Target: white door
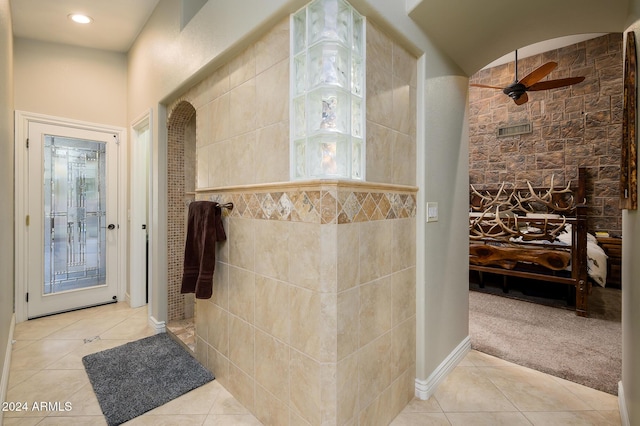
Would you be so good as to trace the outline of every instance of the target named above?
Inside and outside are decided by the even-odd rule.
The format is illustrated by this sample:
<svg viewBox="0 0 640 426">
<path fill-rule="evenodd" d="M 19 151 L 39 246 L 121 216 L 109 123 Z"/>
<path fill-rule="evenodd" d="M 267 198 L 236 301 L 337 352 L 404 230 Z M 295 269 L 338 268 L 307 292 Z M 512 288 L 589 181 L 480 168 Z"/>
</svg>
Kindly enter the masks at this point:
<svg viewBox="0 0 640 426">
<path fill-rule="evenodd" d="M 30 122 L 28 128 L 28 218 L 27 235 L 28 269 L 26 273 L 27 283 L 27 317 L 31 318 L 106 303 L 117 300 L 117 252 L 119 232 L 117 206 L 118 134 L 35 122 Z"/>
<path fill-rule="evenodd" d="M 149 185 L 149 159 L 151 130 L 149 116 L 133 127 L 133 147 L 131 183 L 130 218 L 130 244 L 129 267 L 130 303 L 132 307 L 138 307 L 147 303 L 148 299 L 148 237 Z"/>
</svg>

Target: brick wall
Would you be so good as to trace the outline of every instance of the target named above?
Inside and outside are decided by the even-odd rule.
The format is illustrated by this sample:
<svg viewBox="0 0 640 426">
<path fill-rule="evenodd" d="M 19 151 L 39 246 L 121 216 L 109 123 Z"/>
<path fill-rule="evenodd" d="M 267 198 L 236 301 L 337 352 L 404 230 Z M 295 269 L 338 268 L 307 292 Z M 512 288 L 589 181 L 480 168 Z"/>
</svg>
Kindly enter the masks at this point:
<svg viewBox="0 0 640 426">
<path fill-rule="evenodd" d="M 523 187 L 528 179 L 534 186 L 548 186 L 553 175 L 557 187 L 577 178 L 579 166 L 588 169 L 587 200 L 589 207 L 589 231 L 602 230 L 620 236 L 622 226 L 621 211 L 618 204 L 619 191 L 620 153 L 622 130 L 622 76 L 623 72 L 622 35 L 617 32 L 523 59 L 518 60 L 518 77 L 522 78 L 539 66 L 550 61 L 558 62 L 558 66 L 547 78 L 552 79 L 574 76 L 586 76 L 585 82 L 570 87 L 529 93 L 529 102 L 519 107 L 499 90 L 471 87 L 469 93 L 470 110 L 469 117 L 470 145 L 470 181 L 476 188 L 493 187 L 504 181 Z M 510 63 L 482 70 L 472 76 L 470 82 L 504 87 L 512 82 L 515 74 L 514 63 Z M 525 135 L 497 138 L 498 127 L 528 122 L 532 124 L 533 132 Z"/>
</svg>

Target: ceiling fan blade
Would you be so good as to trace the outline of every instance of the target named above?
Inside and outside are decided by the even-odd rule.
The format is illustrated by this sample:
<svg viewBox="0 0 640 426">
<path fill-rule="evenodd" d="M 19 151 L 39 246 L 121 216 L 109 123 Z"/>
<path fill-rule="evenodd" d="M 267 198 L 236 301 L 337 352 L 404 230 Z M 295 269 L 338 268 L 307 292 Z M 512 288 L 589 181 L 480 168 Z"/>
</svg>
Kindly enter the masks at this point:
<svg viewBox="0 0 640 426">
<path fill-rule="evenodd" d="M 550 89 L 563 87 L 582 82 L 586 77 L 571 77 L 569 78 L 558 79 L 539 82 L 527 87 L 527 91 L 537 91 Z"/>
<path fill-rule="evenodd" d="M 550 73 L 559 65 L 555 62 L 549 62 L 539 67 L 523 78 L 518 82 L 528 87 L 536 83 L 540 80 L 545 77 Z"/>
<path fill-rule="evenodd" d="M 480 84 L 473 84 L 473 83 L 469 86 L 484 88 L 489 88 L 494 89 L 503 90 L 503 87 L 499 87 L 495 86 Z"/>
<path fill-rule="evenodd" d="M 515 104 L 517 105 L 521 105 L 527 102 L 528 100 L 528 96 L 526 92 L 519 97 L 520 98 L 514 99 Z"/>
</svg>

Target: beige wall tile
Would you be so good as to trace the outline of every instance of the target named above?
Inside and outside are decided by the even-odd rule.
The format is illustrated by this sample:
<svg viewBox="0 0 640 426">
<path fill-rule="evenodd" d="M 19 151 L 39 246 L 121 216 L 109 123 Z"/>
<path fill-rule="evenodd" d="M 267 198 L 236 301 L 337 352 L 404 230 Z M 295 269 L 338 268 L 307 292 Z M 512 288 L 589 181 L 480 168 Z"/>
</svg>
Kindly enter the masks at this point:
<svg viewBox="0 0 640 426">
<path fill-rule="evenodd" d="M 290 383 L 290 373 L 289 369 L 290 359 L 290 347 L 281 341 L 257 329 L 256 334 L 256 342 L 255 346 L 256 350 L 255 381 L 281 401 L 288 403 L 289 399 Z"/>
<path fill-rule="evenodd" d="M 391 402 L 391 410 L 392 418 L 396 416 L 413 400 L 415 393 L 415 381 L 416 375 L 415 368 L 415 364 L 409 368 L 391 384 L 392 397 Z"/>
<path fill-rule="evenodd" d="M 233 337 L 229 339 L 229 360 L 252 378 L 254 375 L 254 352 L 255 342 L 254 327 L 242 319 L 231 314 L 230 319 L 229 334 Z"/>
<path fill-rule="evenodd" d="M 190 98 L 194 107 L 198 109 L 212 101 L 214 99 L 229 91 L 229 71 L 228 64 L 225 64 L 217 69 L 208 77 L 194 87 L 190 94 Z"/>
<path fill-rule="evenodd" d="M 366 119 L 384 126 L 391 128 L 393 124 L 393 119 L 394 115 L 393 108 L 393 88 L 390 73 L 384 73 L 383 70 L 376 69 L 368 64 L 366 78 L 367 90 L 367 104 Z M 367 140 L 368 138 L 368 130 L 367 132 Z"/>
<path fill-rule="evenodd" d="M 230 177 L 229 175 L 230 171 L 226 165 L 225 158 L 229 158 L 230 148 L 230 140 L 227 140 L 206 146 L 209 148 L 202 155 L 207 155 L 208 161 L 208 187 L 216 187 L 228 185 L 230 181 Z"/>
<path fill-rule="evenodd" d="M 197 138 L 196 143 L 196 147 L 200 148 L 199 147 L 211 144 L 213 141 L 211 131 L 211 104 L 209 101 L 208 103 L 199 107 L 195 107 L 196 109 L 196 132 Z"/>
<path fill-rule="evenodd" d="M 264 220 L 255 222 L 260 226 L 255 226 L 255 271 L 260 274 L 284 281 L 289 281 L 289 257 L 290 259 L 289 245 L 290 223 L 273 220 Z"/>
<path fill-rule="evenodd" d="M 196 345 L 195 356 L 198 361 L 207 368 L 209 368 L 208 357 L 208 351 L 210 347 L 206 342 L 206 336 L 203 338 L 199 337 L 196 332 Z M 11 388 L 11 383 L 9 385 Z"/>
<path fill-rule="evenodd" d="M 392 178 L 394 165 L 393 160 L 395 133 L 387 127 L 382 126 L 371 120 L 367 120 L 366 154 L 367 158 L 366 163 L 366 172 L 367 180 L 374 182 L 390 182 Z"/>
<path fill-rule="evenodd" d="M 212 304 L 209 304 L 205 314 L 207 315 L 206 320 L 208 328 L 207 342 L 216 350 L 226 356 L 228 356 L 228 349 L 229 333 L 228 329 L 229 325 L 229 313 L 223 310 L 217 306 Z"/>
<path fill-rule="evenodd" d="M 321 381 L 321 367 L 320 363 L 312 359 L 297 351 L 291 350 L 290 375 L 290 380 L 291 388 L 290 395 L 291 408 L 299 415 L 312 425 L 319 425 L 321 420 L 321 391 L 320 387 Z"/>
<path fill-rule="evenodd" d="M 211 346 L 207 345 L 208 355 L 208 362 L 207 367 L 214 375 L 216 380 L 218 380 L 223 386 L 227 387 L 229 382 L 228 383 L 229 373 L 229 362 L 227 358 L 222 354 L 216 350 Z"/>
<path fill-rule="evenodd" d="M 360 223 L 360 233 L 359 237 L 360 245 L 359 255 L 360 279 L 360 283 L 365 283 L 386 275 L 391 274 L 392 252 L 392 227 L 393 225 L 391 221 L 374 221 Z"/>
<path fill-rule="evenodd" d="M 392 380 L 396 379 L 413 366 L 415 365 L 416 340 L 415 336 L 416 332 L 416 321 L 415 317 L 411 317 L 402 323 L 392 329 L 392 333 L 391 374 Z"/>
<path fill-rule="evenodd" d="M 337 239 L 338 229 L 338 224 L 327 224 L 320 227 L 320 252 L 319 291 L 325 293 L 329 292 L 335 294 L 338 288 L 338 268 L 337 261 L 339 248 Z"/>
<path fill-rule="evenodd" d="M 229 266 L 229 311 L 233 314 L 241 318 L 250 323 L 254 324 L 255 289 L 255 274 L 250 271 L 232 266 Z"/>
<path fill-rule="evenodd" d="M 391 182 L 396 184 L 416 186 L 416 149 L 415 138 L 408 135 L 397 134 L 394 142 L 393 151 L 393 156 L 394 164 L 391 177 Z"/>
<path fill-rule="evenodd" d="M 327 424 L 336 425 L 337 423 L 337 379 L 337 364 L 332 362 L 330 363 L 322 363 L 320 368 L 321 392 L 321 424 Z"/>
<path fill-rule="evenodd" d="M 255 221 L 251 219 L 245 219 L 231 218 L 228 222 L 227 233 L 229 249 L 229 263 L 234 266 L 249 270 L 254 270 L 254 256 L 255 244 L 254 246 Z"/>
<path fill-rule="evenodd" d="M 349 289 L 359 284 L 360 280 L 359 275 L 359 252 L 360 248 L 359 231 L 359 224 L 341 224 L 338 228 L 336 237 L 337 243 L 337 278 L 338 276 L 337 291 L 340 292 Z"/>
<path fill-rule="evenodd" d="M 250 411 L 254 411 L 254 392 L 255 383 L 252 377 L 248 375 L 232 363 L 229 363 L 228 384 L 226 386 L 231 394 L 245 407 Z"/>
<path fill-rule="evenodd" d="M 217 262 L 229 263 L 229 250 L 228 237 L 226 240 L 220 241 L 216 243 L 215 258 Z M 222 218 L 223 228 L 225 232 L 226 237 L 229 224 L 229 217 L 231 213 L 228 209 L 222 209 Z"/>
<path fill-rule="evenodd" d="M 394 42 L 392 47 L 393 75 L 398 78 L 403 82 L 415 88 L 417 85 L 417 58 L 414 56 L 396 42 Z"/>
<path fill-rule="evenodd" d="M 415 218 L 406 218 L 392 221 L 393 232 L 392 245 L 392 270 L 395 272 L 416 265 L 416 256 L 415 237 L 416 233 Z"/>
<path fill-rule="evenodd" d="M 293 284 L 313 290 L 321 291 L 321 270 L 321 264 L 324 254 L 322 251 L 321 226 L 317 224 L 313 224 L 298 222 L 292 222 L 289 226 L 290 231 L 288 243 L 288 253 L 295 254 L 289 263 L 289 279 Z"/>
<path fill-rule="evenodd" d="M 316 359 L 319 359 L 321 355 L 321 338 L 320 329 L 322 316 L 321 315 L 322 310 L 320 293 L 293 286 L 291 289 L 291 305 L 290 309 L 291 315 L 291 333 L 290 340 L 291 346 Z"/>
<path fill-rule="evenodd" d="M 290 286 L 286 283 L 269 278 L 261 275 L 256 275 L 255 305 L 255 326 L 286 343 L 289 343 L 290 328 L 291 316 L 290 312 L 289 289 Z"/>
<path fill-rule="evenodd" d="M 392 293 L 391 298 L 392 324 L 395 326 L 416 314 L 416 284 L 415 277 L 416 271 L 414 266 L 393 274 L 391 278 Z"/>
<path fill-rule="evenodd" d="M 367 21 L 366 35 L 367 73 L 370 69 L 385 74 L 392 75 L 392 69 L 393 63 L 392 59 L 393 55 L 393 43 L 390 38 L 377 27 L 370 22 L 372 21 Z"/>
<path fill-rule="evenodd" d="M 229 267 L 227 263 L 220 262 L 216 262 L 216 266 L 213 277 L 213 289 L 212 296 L 209 302 L 217 305 L 223 309 L 228 310 L 228 303 L 229 295 L 228 291 L 229 279 Z M 199 303 L 197 299 L 195 303 Z"/>
<path fill-rule="evenodd" d="M 255 414 L 262 424 L 266 425 L 283 426 L 289 425 L 289 409 L 287 404 L 274 396 L 260 385 L 256 384 L 255 403 Z"/>
<path fill-rule="evenodd" d="M 263 183 L 284 182 L 289 180 L 289 128 L 288 121 L 271 125 L 258 130 L 256 135 L 255 156 L 255 177 L 256 183 Z"/>
<path fill-rule="evenodd" d="M 206 342 L 208 342 L 208 332 L 209 324 L 208 319 L 211 318 L 211 313 L 207 312 L 210 308 L 211 302 L 208 300 L 196 299 L 196 308 L 197 314 L 194 318 L 195 332 L 197 337 L 202 339 Z"/>
<path fill-rule="evenodd" d="M 337 347 L 338 343 L 337 334 L 337 316 L 338 310 L 337 297 L 337 293 L 320 293 L 321 308 L 319 325 L 320 343 L 320 354 L 318 360 L 325 362 L 337 362 Z"/>
<path fill-rule="evenodd" d="M 337 294 L 337 359 L 340 360 L 358 350 L 359 346 L 359 329 L 360 307 L 360 289 L 356 287 Z"/>
<path fill-rule="evenodd" d="M 358 408 L 358 364 L 357 366 L 358 359 L 357 355 L 353 354 L 337 362 L 337 381 L 336 385 L 337 405 L 337 424 L 341 425 L 345 424 L 349 421 L 357 418 Z"/>
<path fill-rule="evenodd" d="M 359 413 L 359 424 L 362 426 L 385 426 L 389 424 L 393 418 L 392 397 L 392 393 L 391 388 L 387 388 L 365 408 Z"/>
<path fill-rule="evenodd" d="M 229 135 L 233 137 L 256 129 L 256 93 L 255 78 L 247 81 L 230 91 L 230 96 Z"/>
<path fill-rule="evenodd" d="M 209 146 L 202 146 L 197 148 L 196 159 L 196 189 L 206 188 L 209 187 L 209 174 L 210 172 L 209 153 L 213 146 L 207 145 Z"/>
<path fill-rule="evenodd" d="M 276 64 L 256 76 L 256 126 L 263 127 L 279 122 L 288 121 L 289 117 L 289 61 L 286 59 Z"/>
<path fill-rule="evenodd" d="M 387 333 L 360 349 L 357 354 L 358 358 L 359 407 L 361 411 L 377 398 L 391 383 L 391 333 Z"/>
<path fill-rule="evenodd" d="M 395 77 L 392 77 L 393 95 L 393 122 L 392 126 L 394 130 L 398 131 L 404 134 L 409 134 L 409 127 L 411 123 L 410 117 L 412 113 L 411 105 L 410 86 L 399 78 Z"/>
<path fill-rule="evenodd" d="M 256 64 L 254 52 L 254 46 L 250 46 L 228 63 L 229 75 L 229 86 L 231 90 L 251 79 L 255 77 L 256 73 Z"/>
<path fill-rule="evenodd" d="M 277 63 L 284 60 L 288 60 L 290 52 L 289 27 L 289 18 L 287 17 L 273 27 L 268 33 L 255 43 L 255 51 L 256 73 L 260 73 Z"/>
<path fill-rule="evenodd" d="M 388 276 L 375 281 L 360 286 L 359 291 L 359 345 L 362 347 L 390 330 L 392 322 L 391 313 L 391 299 L 392 293 L 391 278 Z"/>
<path fill-rule="evenodd" d="M 228 138 L 230 134 L 229 122 L 230 118 L 230 94 L 225 93 L 211 102 L 208 109 L 203 113 L 203 119 L 210 121 L 210 140 L 202 140 L 201 143 L 205 144 L 213 142 L 219 142 Z"/>
<path fill-rule="evenodd" d="M 251 131 L 229 140 L 229 151 L 223 159 L 224 165 L 228 170 L 229 178 L 229 184 L 234 185 L 247 185 L 255 182 L 255 154 L 256 132 Z"/>
</svg>

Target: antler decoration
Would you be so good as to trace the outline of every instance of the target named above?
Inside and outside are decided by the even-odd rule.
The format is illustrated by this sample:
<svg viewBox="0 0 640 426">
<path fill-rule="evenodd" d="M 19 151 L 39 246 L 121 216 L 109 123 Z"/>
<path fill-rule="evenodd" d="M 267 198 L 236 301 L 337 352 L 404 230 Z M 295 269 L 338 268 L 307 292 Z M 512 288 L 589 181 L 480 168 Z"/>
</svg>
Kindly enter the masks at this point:
<svg viewBox="0 0 640 426">
<path fill-rule="evenodd" d="M 471 210 L 482 213 L 477 217 L 471 218 L 469 227 L 471 240 L 478 240 L 486 238 L 499 239 L 545 240 L 554 241 L 565 228 L 566 219 L 563 215 L 561 221 L 551 221 L 547 218 L 534 220 L 521 218 L 519 223 L 518 213 L 552 212 L 557 213 L 567 213 L 575 209 L 574 197 L 570 188 L 571 182 L 567 184 L 566 188 L 557 190 L 554 187 L 554 176 L 552 176 L 549 189 L 536 193 L 531 184 L 527 181 L 528 192 L 523 192 L 513 189 L 509 194 L 505 189 L 505 183 L 503 182 L 495 195 L 488 192 L 482 194 L 471 184 L 471 193 L 476 199 L 477 205 L 472 205 Z"/>
</svg>

